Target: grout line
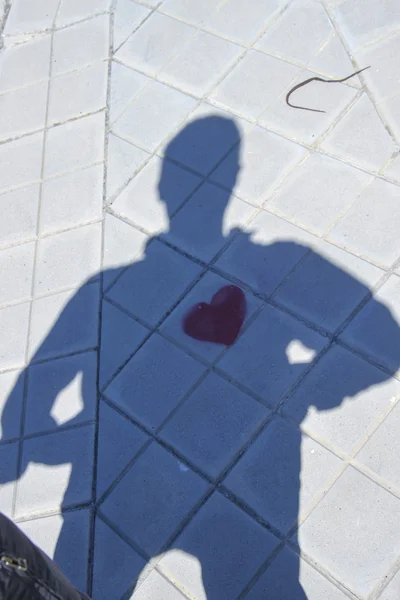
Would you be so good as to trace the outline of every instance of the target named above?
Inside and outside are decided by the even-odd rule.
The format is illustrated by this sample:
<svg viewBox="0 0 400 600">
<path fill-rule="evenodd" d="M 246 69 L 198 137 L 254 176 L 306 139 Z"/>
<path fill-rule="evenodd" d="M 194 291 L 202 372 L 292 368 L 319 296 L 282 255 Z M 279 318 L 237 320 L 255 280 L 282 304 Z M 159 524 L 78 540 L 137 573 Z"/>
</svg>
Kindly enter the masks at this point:
<svg viewBox="0 0 400 600">
<path fill-rule="evenodd" d="M 85 428 L 95 424 L 95 419 L 89 419 L 89 418 L 77 423 L 72 423 L 67 422 L 66 424 L 57 426 L 56 428 L 44 430 L 24 435 L 21 437 L 22 441 L 28 440 L 35 439 L 48 436 L 66 432 L 73 430 Z"/>
<path fill-rule="evenodd" d="M 20 427 L 20 440 L 18 446 L 17 469 L 17 478 L 14 486 L 12 515 L 15 516 L 18 491 L 18 486 L 21 475 L 23 450 L 23 439 L 25 428 L 25 422 L 28 396 L 29 368 L 25 367 L 22 373 L 22 377 L 24 378 Z M 32 325 L 33 311 L 33 301 L 31 300 L 29 306 L 29 310 L 27 332 L 25 352 L 25 364 L 28 364 L 30 353 L 30 338 Z M 53 53 L 54 33 L 51 34 L 49 65 L 49 77 L 47 91 L 45 118 L 45 124 L 47 124 L 49 109 L 50 87 L 50 82 L 52 71 L 52 57 Z M 38 247 L 38 239 L 35 243 L 32 272 L 31 287 L 31 295 L 33 298 L 34 292 L 36 275 Z M 38 206 L 36 224 L 36 238 L 40 230 L 41 210 L 43 187 L 42 182 L 39 189 Z M 45 166 L 46 146 L 46 130 L 43 135 L 42 146 L 41 179 L 42 181 Z M 54 28 L 54 23 L 61 1 L 59 0 L 53 23 Z"/>
<path fill-rule="evenodd" d="M 332 132 L 337 126 L 348 114 L 358 103 L 361 98 L 365 92 L 364 88 L 357 90 L 355 89 L 353 98 L 346 104 L 335 119 L 331 122 L 329 126 L 319 137 L 316 141 L 315 145 L 315 149 L 325 152 L 322 148 L 322 145 Z"/>
<path fill-rule="evenodd" d="M 9 34 L 5 37 L 11 42 L 16 39 L 18 41 L 12 46 L 18 46 L 32 41 L 32 36 L 36 36 L 34 40 L 42 38 L 48 35 L 52 35 L 54 33 L 68 29 L 77 25 L 83 24 L 99 17 L 108 15 L 111 10 L 107 10 L 98 12 L 60 26 L 55 25 L 56 16 L 53 20 L 52 26 L 49 28 L 30 30 L 21 33 Z M 59 13 L 60 3 L 56 11 L 56 15 Z"/>
<path fill-rule="evenodd" d="M 122 47 L 126 45 L 132 37 L 138 30 L 143 25 L 154 15 L 154 13 L 158 12 L 158 8 L 161 3 L 155 6 L 149 5 L 143 3 L 139 0 L 139 4 L 140 4 L 151 10 L 142 20 L 131 32 L 125 40 L 117 47 L 111 49 L 113 56 L 120 51 Z M 116 4 L 114 1 L 114 13 L 116 9 Z"/>
<path fill-rule="evenodd" d="M 188 596 L 189 592 L 183 588 L 180 587 L 180 583 L 178 582 L 173 581 L 175 580 L 169 578 L 165 573 L 161 571 L 161 570 L 156 563 L 154 568 L 161 577 L 166 581 L 174 588 L 178 591 L 180 595 L 181 595 L 188 600 L 195 600 L 195 596 L 189 595 Z"/>
<path fill-rule="evenodd" d="M 70 117 L 64 121 L 57 122 L 50 125 L 46 124 L 44 127 L 29 131 L 22 134 L 9 137 L 0 140 L 0 147 L 9 143 L 15 142 L 31 136 L 37 135 L 41 133 L 45 134 L 52 129 L 60 127 L 105 112 L 105 105 L 104 107 L 85 113 Z M 42 179 L 53 179 L 73 171 L 57 172 L 56 174 Z M 90 165 L 84 165 L 84 167 L 75 168 L 74 171 L 83 169 Z M 29 182 L 17 187 L 21 187 L 29 185 L 32 182 Z"/>
<path fill-rule="evenodd" d="M 310 556 L 309 556 L 296 546 L 296 544 L 288 539 L 286 543 L 289 548 L 299 556 L 299 560 L 301 559 L 324 577 L 340 590 L 341 590 L 344 595 L 352 600 L 366 600 L 353 590 L 345 586 L 344 583 L 337 579 L 333 573 L 332 573 L 325 567 Z"/>
<path fill-rule="evenodd" d="M 359 45 L 352 50 L 353 55 L 357 54 L 364 50 L 372 49 L 372 47 L 385 41 L 393 37 L 393 38 L 399 35 L 400 31 L 400 27 L 399 26 L 394 29 L 368 41 L 365 43 Z"/>
<path fill-rule="evenodd" d="M 144 17 L 142 19 L 134 28 L 128 35 L 119 45 L 114 47 L 114 38 L 113 41 L 113 46 L 111 49 L 111 53 L 113 57 L 131 38 L 149 19 L 155 12 L 157 7 L 151 7 L 144 5 L 142 5 L 146 8 L 150 8 L 150 12 Z M 116 14 L 116 8 L 117 4 L 114 0 L 112 12 L 113 22 L 112 26 L 114 27 L 115 20 Z"/>
<path fill-rule="evenodd" d="M 360 597 L 355 595 L 349 590 L 338 580 L 320 564 L 314 561 L 302 552 L 287 538 L 285 542 L 281 542 L 259 569 L 256 573 L 243 589 L 238 598 L 238 600 L 244 600 L 249 592 L 270 566 L 271 564 L 283 550 L 286 547 L 290 549 L 298 557 L 299 567 L 302 560 L 308 564 L 322 576 L 329 581 L 336 587 L 343 592 L 344 595 L 352 600 L 362 600 Z"/>
<path fill-rule="evenodd" d="M 109 56 L 107 74 L 106 109 L 105 113 L 104 130 L 103 171 L 103 197 L 102 224 L 100 244 L 100 291 L 98 301 L 98 334 L 96 376 L 96 400 L 95 425 L 93 451 L 92 488 L 92 503 L 93 509 L 91 515 L 91 524 L 89 538 L 89 546 L 87 576 L 87 589 L 89 594 L 92 594 L 94 572 L 95 548 L 95 525 L 97 512 L 96 507 L 98 467 L 99 434 L 100 404 L 101 397 L 100 384 L 100 372 L 102 329 L 103 294 L 104 276 L 105 225 L 105 212 L 107 193 L 108 157 L 109 124 L 110 114 L 109 110 L 111 94 L 111 74 L 112 64 L 111 59 L 113 51 L 114 17 L 117 0 L 113 0 L 110 8 L 109 19 Z"/>
<path fill-rule="evenodd" d="M 31 514 L 24 514 L 17 517 L 13 519 L 16 524 L 21 523 L 33 521 L 53 516 L 61 516 L 65 514 L 86 510 L 90 508 L 89 503 L 85 502 L 68 505 L 67 507 L 61 507 L 43 511 L 37 510 Z"/>
<path fill-rule="evenodd" d="M 98 518 L 104 523 L 127 544 L 130 548 L 134 549 L 136 553 L 143 558 L 146 562 L 150 561 L 152 557 L 144 551 L 137 545 L 126 535 L 124 531 L 120 530 L 100 509 L 98 512 Z"/>
<path fill-rule="evenodd" d="M 261 565 L 246 584 L 241 590 L 238 596 L 237 595 L 237 600 L 243 600 L 247 597 L 248 593 L 253 587 L 257 581 L 261 578 L 262 574 L 266 571 L 276 558 L 281 552 L 285 545 L 284 541 L 280 540 L 278 544 L 273 551 L 269 554 L 267 558 Z"/>
<path fill-rule="evenodd" d="M 76 285 L 53 289 L 42 293 L 15 301 L 3 304 L 0 306 L 0 310 L 4 308 L 8 308 L 21 305 L 34 300 L 40 300 L 51 297 L 68 292 L 73 292 L 78 290 L 86 286 L 97 284 L 99 283 L 99 279 L 96 275 L 91 277 L 77 286 Z"/>
<path fill-rule="evenodd" d="M 109 62 L 109 58 L 101 58 L 85 64 L 74 68 L 67 71 L 63 71 L 60 73 L 51 77 L 52 81 L 57 80 L 65 76 L 80 72 L 103 63 Z M 12 87 L 0 90 L 0 98 L 5 95 L 15 93 L 20 91 L 29 89 L 29 88 L 41 83 L 49 82 L 49 76 L 47 75 L 20 85 L 16 87 Z M 49 127 L 56 125 L 56 123 L 49 125 Z M 79 118 L 83 115 L 80 114 L 79 116 L 74 118 Z M 24 135 L 30 134 L 26 131 Z M 8 140 L 14 138 L 6 138 Z M 0 143 L 4 143 L 2 139 Z"/>
</svg>

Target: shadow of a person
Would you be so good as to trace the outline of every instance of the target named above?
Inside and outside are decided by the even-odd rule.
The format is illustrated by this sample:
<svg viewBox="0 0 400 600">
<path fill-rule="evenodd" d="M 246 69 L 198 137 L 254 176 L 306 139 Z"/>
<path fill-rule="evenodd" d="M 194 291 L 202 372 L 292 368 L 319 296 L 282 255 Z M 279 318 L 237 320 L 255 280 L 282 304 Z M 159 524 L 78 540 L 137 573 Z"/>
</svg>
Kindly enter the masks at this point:
<svg viewBox="0 0 400 600">
<path fill-rule="evenodd" d="M 40 433 L 46 432 L 46 445 L 24 443 L 16 479 L 21 479 L 31 463 L 53 466 L 69 464 L 71 473 L 61 510 L 93 504 L 100 518 L 111 524 L 148 560 L 167 550 L 159 565 L 184 585 L 192 595 L 214 600 L 239 598 L 281 540 L 295 534 L 302 491 L 300 483 L 302 435 L 298 427 L 311 411 L 330 411 L 361 392 L 388 380 L 400 363 L 400 331 L 388 308 L 371 297 L 369 288 L 308 245 L 290 241 L 276 241 L 265 245 L 254 243 L 250 235 L 238 228 L 224 234 L 223 225 L 240 167 L 240 135 L 233 121 L 216 116 L 202 118 L 184 127 L 166 147 L 159 184 L 159 195 L 168 212 L 169 230 L 148 240 L 143 260 L 101 273 L 108 305 L 135 318 L 141 333 L 132 342 L 132 351 L 117 362 L 122 328 L 104 323 L 100 348 L 97 337 L 97 315 L 92 315 L 99 277 L 92 278 L 69 300 L 9 396 L 2 415 L 2 439 L 9 439 L 22 386 L 29 387 L 32 365 L 42 360 L 72 354 L 68 368 L 55 370 L 50 382 L 21 415 L 40 420 Z M 169 315 L 180 314 L 188 288 L 194 303 L 211 299 L 195 296 L 211 264 L 215 269 L 247 282 L 261 297 L 272 301 L 254 310 L 249 300 L 249 320 L 235 344 L 221 355 L 213 355 L 210 377 L 239 382 L 260 402 L 253 404 L 257 417 L 242 414 L 234 426 L 230 420 L 236 408 L 227 405 L 211 427 L 204 413 L 197 425 L 173 427 L 174 417 L 180 415 L 182 396 L 206 373 L 203 365 L 191 358 L 175 362 L 173 345 L 162 336 L 159 329 Z M 144 441 L 137 460 L 138 446 L 122 464 L 117 449 L 128 440 L 104 434 L 100 417 L 98 471 L 99 480 L 105 454 L 116 471 L 95 499 L 90 470 L 82 467 L 81 447 L 74 448 L 73 432 L 85 428 L 90 449 L 95 429 L 87 423 L 94 418 L 93 386 L 95 367 L 88 349 L 99 353 L 101 389 L 109 407 L 116 408 L 142 429 Z M 369 327 L 377 327 L 378 346 L 391 348 L 390 370 L 372 366 L 337 343 L 337 335 L 364 301 L 371 316 Z M 204 181 L 185 204 L 176 202 L 180 183 L 174 163 L 187 154 L 205 162 L 216 146 L 231 149 L 225 176 L 226 190 Z M 116 571 L 109 570 L 110 553 L 98 543 L 95 535 L 93 599 L 123 597 L 128 582 L 138 579 L 143 562 L 119 579 L 117 555 L 112 560 Z M 292 552 L 275 577 L 264 584 L 262 577 L 249 592 L 249 599 L 307 600 L 299 580 L 299 557 Z M 51 414 L 58 395 L 70 385 L 81 372 L 83 405 L 79 414 L 59 425 Z M 58 540 L 55 558 L 60 564 L 73 561 L 75 537 L 66 520 Z M 189 465 L 169 483 L 169 459 L 155 460 L 167 453 L 166 443 Z M 179 564 L 180 553 L 194 557 L 200 562 L 204 593 L 190 580 L 193 572 Z M 319 373 L 303 394 L 296 385 L 309 370 L 312 356 L 325 353 L 309 373 Z M 176 335 L 167 328 L 167 334 L 199 356 L 201 343 L 185 338 L 177 324 Z M 328 390 L 322 386 L 327 368 L 336 370 L 336 385 Z M 199 465 L 206 454 L 219 466 L 211 473 Z M 255 511 L 268 528 L 251 519 L 242 509 Z M 1 483 L 16 478 L 2 470 Z M 332 469 L 328 460 L 321 470 L 332 476 Z M 367 344 L 362 326 L 359 349 Z M 83 484 L 88 490 L 85 502 L 79 492 Z M 186 475 L 193 464 L 201 474 Z M 230 427 L 236 438 L 227 442 Z M 185 520 L 200 506 L 192 521 Z M 309 504 L 315 493 L 307 491 Z M 241 509 L 230 501 L 236 497 Z M 282 551 L 272 563 L 278 565 Z M 263 405 L 275 410 L 272 416 Z M 183 439 L 176 442 L 176 430 Z M 257 438 L 243 454 L 251 439 Z M 24 500 L 29 509 L 29 493 Z"/>
</svg>

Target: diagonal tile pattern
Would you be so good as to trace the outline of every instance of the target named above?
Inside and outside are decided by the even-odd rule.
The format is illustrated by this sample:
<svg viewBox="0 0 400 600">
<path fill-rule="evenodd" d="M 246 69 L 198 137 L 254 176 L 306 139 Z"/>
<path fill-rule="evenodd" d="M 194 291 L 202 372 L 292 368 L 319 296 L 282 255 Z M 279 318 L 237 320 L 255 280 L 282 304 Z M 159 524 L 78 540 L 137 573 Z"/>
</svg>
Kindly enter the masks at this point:
<svg viewBox="0 0 400 600">
<path fill-rule="evenodd" d="M 400 242 L 400 81 L 398 77 L 400 10 L 397 0 L 159 0 L 11 0 L 0 6 L 0 508 L 59 563 L 76 585 L 97 599 L 118 600 L 397 600 L 400 593 L 400 481 L 398 477 L 400 373 Z M 181 320 L 196 303 L 209 302 L 220 288 L 234 283 L 244 290 L 247 306 L 240 335 L 231 348 L 185 335 Z M 370 69 L 342 84 L 310 83 L 290 96 L 293 104 L 326 112 L 295 110 L 284 101 L 291 88 L 309 77 L 340 78 L 369 65 Z"/>
</svg>

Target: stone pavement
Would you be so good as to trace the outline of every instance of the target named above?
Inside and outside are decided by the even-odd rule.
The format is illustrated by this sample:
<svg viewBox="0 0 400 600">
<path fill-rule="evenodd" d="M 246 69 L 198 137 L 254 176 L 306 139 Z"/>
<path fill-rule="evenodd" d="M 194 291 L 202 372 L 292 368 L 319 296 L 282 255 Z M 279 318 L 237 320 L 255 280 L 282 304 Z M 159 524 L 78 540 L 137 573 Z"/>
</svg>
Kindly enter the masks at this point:
<svg viewBox="0 0 400 600">
<path fill-rule="evenodd" d="M 399 600 L 400 596 L 400 195 L 400 5 L 398 0 L 15 0 L 2 0 L 3 27 L 0 73 L 0 508 L 61 564 L 74 583 L 98 600 L 233 600 L 241 597 L 250 600 Z M 198 302 L 209 302 L 218 289 L 233 282 L 247 294 L 247 316 L 237 340 L 231 347 L 193 340 L 182 331 L 182 317 Z M 299 111 L 286 105 L 285 96 L 294 85 L 311 77 L 340 78 L 368 65 L 372 68 L 342 84 L 311 83 L 292 94 L 291 103 L 326 112 Z"/>
</svg>

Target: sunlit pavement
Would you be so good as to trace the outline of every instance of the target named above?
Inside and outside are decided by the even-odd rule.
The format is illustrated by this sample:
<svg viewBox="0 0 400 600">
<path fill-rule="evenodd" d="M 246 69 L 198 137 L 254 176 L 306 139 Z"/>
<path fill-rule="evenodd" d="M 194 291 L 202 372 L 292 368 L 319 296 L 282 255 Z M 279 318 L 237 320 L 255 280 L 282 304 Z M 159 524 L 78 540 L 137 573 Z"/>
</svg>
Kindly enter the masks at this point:
<svg viewBox="0 0 400 600">
<path fill-rule="evenodd" d="M 0 0 L 4 26 L 0 54 L 0 328 L 0 508 L 58 562 L 75 584 L 98 600 L 236 600 L 400 600 L 400 269 L 400 0 L 113 0 Z M 205 321 L 190 326 L 196 338 L 199 326 L 206 340 L 195 339 L 183 331 L 183 319 L 197 303 L 209 303 L 220 288 L 234 285 L 244 291 L 247 309 L 242 320 L 228 301 L 220 312 L 204 305 Z M 221 314 L 236 341 L 229 346 L 213 342 Z M 369 65 L 369 69 L 342 83 L 311 82 L 292 93 L 286 103 L 287 92 L 308 78 L 341 79 Z"/>
</svg>

